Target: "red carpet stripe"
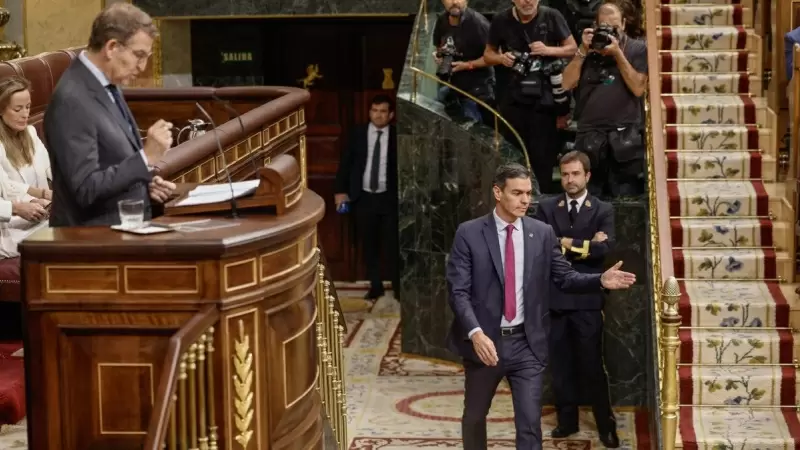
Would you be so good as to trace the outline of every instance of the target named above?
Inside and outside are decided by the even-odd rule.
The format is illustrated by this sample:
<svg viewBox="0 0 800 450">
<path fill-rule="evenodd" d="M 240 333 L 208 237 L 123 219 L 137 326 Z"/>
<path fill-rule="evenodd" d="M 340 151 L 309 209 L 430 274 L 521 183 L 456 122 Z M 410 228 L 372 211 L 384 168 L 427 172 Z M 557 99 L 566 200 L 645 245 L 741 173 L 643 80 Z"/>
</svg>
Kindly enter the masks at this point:
<svg viewBox="0 0 800 450">
<path fill-rule="evenodd" d="M 679 408 L 679 429 L 683 450 L 698 450 L 698 446 L 696 434 L 694 429 L 693 416 L 693 408 L 684 406 Z"/>
</svg>

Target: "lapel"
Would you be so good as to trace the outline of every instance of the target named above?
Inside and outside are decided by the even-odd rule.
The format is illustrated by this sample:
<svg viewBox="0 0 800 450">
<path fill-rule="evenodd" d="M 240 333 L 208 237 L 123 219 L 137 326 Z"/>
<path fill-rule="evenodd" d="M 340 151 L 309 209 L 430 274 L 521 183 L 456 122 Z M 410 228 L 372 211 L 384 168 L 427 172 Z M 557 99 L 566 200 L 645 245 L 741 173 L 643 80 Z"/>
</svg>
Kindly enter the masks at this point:
<svg viewBox="0 0 800 450">
<path fill-rule="evenodd" d="M 498 232 L 493 213 L 489 213 L 486 217 L 486 222 L 483 228 L 483 235 L 489 250 L 494 267 L 501 284 L 504 284 L 504 275 L 499 244 Z"/>
<path fill-rule="evenodd" d="M 83 79 L 88 89 L 92 94 L 96 101 L 101 104 L 114 119 L 122 130 L 135 151 L 139 150 L 139 143 L 134 132 L 138 133 L 138 130 L 132 130 L 126 119 L 123 116 L 121 111 L 111 99 L 108 91 L 91 72 L 84 64 L 81 60 L 76 58 L 73 63 L 78 68 L 78 72 Z M 127 107 L 123 102 L 123 108 Z"/>
<path fill-rule="evenodd" d="M 556 205 L 554 213 L 556 224 L 558 228 L 556 231 L 559 236 L 564 236 L 571 227 L 569 216 L 569 210 L 570 206 L 566 200 L 566 196 L 562 194 Z"/>
<path fill-rule="evenodd" d="M 533 230 L 533 224 L 532 220 L 535 220 L 527 217 L 522 217 L 522 228 L 524 248 L 524 254 L 523 262 L 524 266 L 523 277 L 523 288 L 528 284 L 531 279 L 531 275 L 533 266 L 533 257 L 535 254 L 535 236 Z M 523 289 L 523 295 L 525 292 Z"/>
</svg>

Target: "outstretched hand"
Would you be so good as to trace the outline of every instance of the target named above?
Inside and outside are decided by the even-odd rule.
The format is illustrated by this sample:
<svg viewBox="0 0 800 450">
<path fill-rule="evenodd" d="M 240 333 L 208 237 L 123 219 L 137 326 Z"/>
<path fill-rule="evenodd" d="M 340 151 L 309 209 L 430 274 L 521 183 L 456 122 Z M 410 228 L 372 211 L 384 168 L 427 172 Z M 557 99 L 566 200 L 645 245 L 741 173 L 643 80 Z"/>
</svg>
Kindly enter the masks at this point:
<svg viewBox="0 0 800 450">
<path fill-rule="evenodd" d="M 635 283 L 636 279 L 635 275 L 631 273 L 619 270 L 624 262 L 620 261 L 601 275 L 601 283 L 604 288 L 611 290 L 615 290 L 626 289 Z"/>
</svg>

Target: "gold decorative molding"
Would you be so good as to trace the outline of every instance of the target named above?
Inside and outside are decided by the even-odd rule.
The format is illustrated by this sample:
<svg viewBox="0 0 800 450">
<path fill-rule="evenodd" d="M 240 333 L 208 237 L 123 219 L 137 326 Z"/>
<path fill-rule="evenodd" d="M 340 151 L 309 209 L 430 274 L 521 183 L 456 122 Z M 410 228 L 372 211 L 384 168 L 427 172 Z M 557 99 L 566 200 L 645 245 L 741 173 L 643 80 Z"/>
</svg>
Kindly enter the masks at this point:
<svg viewBox="0 0 800 450">
<path fill-rule="evenodd" d="M 233 380 L 235 395 L 234 404 L 235 426 L 238 433 L 235 437 L 236 442 L 240 444 L 242 448 L 246 449 L 253 435 L 252 426 L 254 415 L 253 402 L 254 398 L 253 387 L 254 380 L 253 367 L 253 356 L 250 346 L 250 338 L 245 333 L 243 320 L 238 319 L 238 338 L 234 342 L 233 364 L 235 372 Z"/>
<path fill-rule="evenodd" d="M 321 79 L 324 77 L 319 68 L 319 64 L 309 64 L 306 68 L 306 76 L 297 80 L 301 85 L 304 89 L 308 89 L 313 86 L 317 79 Z"/>
<path fill-rule="evenodd" d="M 222 269 L 223 285 L 225 291 L 229 293 L 244 289 L 258 285 L 258 274 L 257 261 L 255 257 L 246 259 L 225 264 Z M 250 269 L 247 272 L 250 278 L 240 283 L 231 284 L 231 278 L 233 278 L 231 269 L 246 264 L 250 265 Z"/>
<path fill-rule="evenodd" d="M 104 418 L 103 395 L 103 369 L 117 369 L 124 368 L 139 369 L 143 368 L 147 370 L 149 383 L 150 405 L 154 404 L 155 396 L 155 389 L 153 371 L 153 365 L 149 363 L 98 363 L 96 367 L 97 371 L 97 390 L 98 412 L 99 430 L 101 435 L 147 435 L 147 430 L 107 430 L 105 427 Z M 117 396 L 112 393 L 111 397 L 114 398 Z M 128 404 L 128 406 L 137 406 Z"/>
<path fill-rule="evenodd" d="M 382 89 L 387 90 L 391 90 L 395 89 L 395 84 L 393 80 L 393 69 L 389 68 L 382 68 L 384 77 L 382 84 Z"/>
<path fill-rule="evenodd" d="M 153 83 L 154 87 L 163 87 L 163 64 L 162 39 L 162 34 L 160 31 L 153 44 L 151 60 L 152 74 Z M 155 26 L 160 30 L 162 21 L 158 19 L 153 20 Z"/>
<path fill-rule="evenodd" d="M 45 293 L 50 294 L 103 294 L 116 293 L 120 292 L 119 267 L 112 265 L 46 265 L 45 270 Z M 113 289 L 88 289 L 84 287 L 95 285 L 97 281 L 101 284 L 106 283 L 113 285 Z"/>
</svg>

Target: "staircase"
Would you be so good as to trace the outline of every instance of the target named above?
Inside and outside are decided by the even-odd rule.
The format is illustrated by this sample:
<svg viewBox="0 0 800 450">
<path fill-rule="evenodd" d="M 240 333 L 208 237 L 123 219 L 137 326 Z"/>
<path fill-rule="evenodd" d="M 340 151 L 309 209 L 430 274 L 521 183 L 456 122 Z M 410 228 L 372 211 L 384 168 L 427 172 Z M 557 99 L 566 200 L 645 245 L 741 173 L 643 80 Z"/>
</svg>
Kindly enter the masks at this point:
<svg viewBox="0 0 800 450">
<path fill-rule="evenodd" d="M 783 449 L 800 446 L 800 422 L 797 415 L 797 380 L 794 362 L 794 336 L 789 324 L 788 286 L 778 280 L 793 280 L 795 268 L 791 252 L 794 214 L 777 179 L 777 118 L 762 95 L 761 38 L 753 32 L 753 3 L 736 0 L 660 0 L 658 40 L 670 212 L 675 276 L 681 280 L 680 312 L 682 316 L 679 380 L 679 447 L 720 450 Z"/>
</svg>

